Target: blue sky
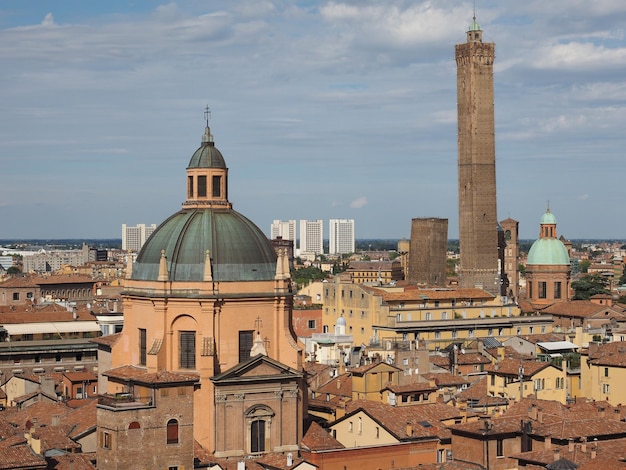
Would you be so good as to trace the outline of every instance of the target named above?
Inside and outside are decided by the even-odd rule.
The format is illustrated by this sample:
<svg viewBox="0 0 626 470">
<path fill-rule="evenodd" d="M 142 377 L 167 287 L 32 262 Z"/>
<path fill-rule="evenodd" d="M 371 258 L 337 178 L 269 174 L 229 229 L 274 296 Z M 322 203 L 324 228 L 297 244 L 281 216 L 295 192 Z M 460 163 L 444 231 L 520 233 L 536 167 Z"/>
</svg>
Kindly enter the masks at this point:
<svg viewBox="0 0 626 470">
<path fill-rule="evenodd" d="M 211 129 L 229 167 L 230 199 L 235 209 L 253 220 L 267 233 L 272 220 L 354 218 L 357 238 L 409 238 L 412 217 L 448 217 L 450 238 L 458 238 L 455 43 L 464 42 L 474 7 L 471 1 L 351 1 L 221 0 L 162 3 L 151 1 L 1 1 L 0 10 L 0 238 L 120 238 L 121 224 L 159 223 L 180 208 L 185 196 L 185 169 L 203 134 L 205 105 L 212 109 Z M 519 219 L 521 238 L 537 238 L 539 219 L 549 204 L 557 219 L 559 233 L 569 238 L 625 238 L 626 153 L 626 3 L 621 0 L 564 0 L 512 2 L 476 1 L 477 17 L 486 41 L 496 43 L 495 87 L 498 217 Z"/>
</svg>

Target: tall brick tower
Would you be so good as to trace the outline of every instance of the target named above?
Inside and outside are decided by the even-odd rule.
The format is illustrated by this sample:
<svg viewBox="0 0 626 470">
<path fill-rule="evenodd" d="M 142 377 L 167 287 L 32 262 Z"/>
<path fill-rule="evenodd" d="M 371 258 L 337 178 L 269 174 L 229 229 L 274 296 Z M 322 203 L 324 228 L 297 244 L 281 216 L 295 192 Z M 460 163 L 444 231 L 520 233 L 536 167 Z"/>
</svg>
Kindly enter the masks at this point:
<svg viewBox="0 0 626 470">
<path fill-rule="evenodd" d="M 482 43 L 482 31 L 474 18 L 467 32 L 467 42 L 456 45 L 458 120 L 458 164 L 460 261 L 459 280 L 461 288 L 480 287 L 495 295 L 500 295 L 500 280 L 498 254 L 498 227 L 496 201 L 493 65 L 495 56 L 495 43 Z"/>
</svg>

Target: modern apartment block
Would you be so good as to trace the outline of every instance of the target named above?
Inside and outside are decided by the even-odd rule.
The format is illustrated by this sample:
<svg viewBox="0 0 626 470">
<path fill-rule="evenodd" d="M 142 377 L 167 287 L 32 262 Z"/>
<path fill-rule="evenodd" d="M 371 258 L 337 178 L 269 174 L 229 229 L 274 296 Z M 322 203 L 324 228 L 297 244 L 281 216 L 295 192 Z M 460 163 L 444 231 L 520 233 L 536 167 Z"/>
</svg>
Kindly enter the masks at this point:
<svg viewBox="0 0 626 470">
<path fill-rule="evenodd" d="M 282 220 L 273 220 L 270 230 L 270 239 L 274 240 L 280 237 L 284 240 L 290 240 L 296 243 L 296 220 L 280 221 Z"/>
<path fill-rule="evenodd" d="M 300 220 L 300 246 L 299 244 L 300 254 L 319 254 L 323 253 L 323 220 Z"/>
<path fill-rule="evenodd" d="M 354 253 L 355 249 L 354 219 L 329 219 L 329 254 L 341 254 Z"/>
<path fill-rule="evenodd" d="M 139 251 L 145 242 L 156 228 L 156 224 L 149 225 L 141 224 L 134 226 L 127 226 L 126 224 L 122 224 L 122 250 L 127 251 Z"/>
</svg>

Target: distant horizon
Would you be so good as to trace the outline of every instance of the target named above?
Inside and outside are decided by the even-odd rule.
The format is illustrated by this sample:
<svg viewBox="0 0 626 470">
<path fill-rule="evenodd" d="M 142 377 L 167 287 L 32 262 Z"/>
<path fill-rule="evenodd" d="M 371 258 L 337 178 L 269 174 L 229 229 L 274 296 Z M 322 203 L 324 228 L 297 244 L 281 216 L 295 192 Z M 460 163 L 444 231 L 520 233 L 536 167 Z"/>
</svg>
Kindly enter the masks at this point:
<svg viewBox="0 0 626 470">
<path fill-rule="evenodd" d="M 113 241 L 121 243 L 122 239 L 120 238 L 94 238 L 88 237 L 86 238 L 12 238 L 0 239 L 0 247 L 7 248 L 3 245 L 10 242 L 15 243 L 46 242 L 57 242 L 80 243 L 90 241 Z M 622 242 L 626 243 L 626 238 L 568 238 L 567 241 L 574 242 Z M 386 242 L 393 241 L 399 241 L 404 238 L 393 238 L 355 238 L 355 242 L 374 241 L 382 241 Z M 539 239 L 538 238 L 518 238 L 519 242 L 530 242 Z M 448 238 L 447 242 L 458 242 L 459 238 Z M 323 238 L 326 243 L 329 238 Z"/>
</svg>

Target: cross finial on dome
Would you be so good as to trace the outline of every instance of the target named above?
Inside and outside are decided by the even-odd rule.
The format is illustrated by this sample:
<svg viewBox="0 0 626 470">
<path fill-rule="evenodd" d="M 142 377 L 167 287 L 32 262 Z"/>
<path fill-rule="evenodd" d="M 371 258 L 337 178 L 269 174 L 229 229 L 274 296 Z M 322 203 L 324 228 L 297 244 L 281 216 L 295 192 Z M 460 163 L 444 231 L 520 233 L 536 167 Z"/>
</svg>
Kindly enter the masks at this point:
<svg viewBox="0 0 626 470">
<path fill-rule="evenodd" d="M 546 213 L 550 213 L 550 202 L 548 199 L 547 204 L 547 208 Z"/>
<path fill-rule="evenodd" d="M 205 108 L 204 114 L 207 128 L 209 126 L 209 122 L 211 117 L 211 112 L 209 107 L 208 104 L 207 104 Z"/>
</svg>

